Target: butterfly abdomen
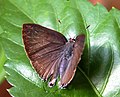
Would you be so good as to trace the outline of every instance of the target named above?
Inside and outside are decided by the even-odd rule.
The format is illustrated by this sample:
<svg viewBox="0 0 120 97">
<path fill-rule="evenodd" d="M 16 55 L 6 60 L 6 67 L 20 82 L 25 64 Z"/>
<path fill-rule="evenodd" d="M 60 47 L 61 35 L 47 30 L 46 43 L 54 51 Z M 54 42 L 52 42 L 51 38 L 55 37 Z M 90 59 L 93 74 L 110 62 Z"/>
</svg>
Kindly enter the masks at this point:
<svg viewBox="0 0 120 97">
<path fill-rule="evenodd" d="M 61 61 L 59 71 L 60 77 L 61 79 L 64 74 L 66 70 L 66 68 L 67 68 L 69 63 L 72 56 L 73 51 L 73 47 L 74 43 L 67 42 L 65 46 L 64 51 L 62 57 L 63 57 Z"/>
</svg>

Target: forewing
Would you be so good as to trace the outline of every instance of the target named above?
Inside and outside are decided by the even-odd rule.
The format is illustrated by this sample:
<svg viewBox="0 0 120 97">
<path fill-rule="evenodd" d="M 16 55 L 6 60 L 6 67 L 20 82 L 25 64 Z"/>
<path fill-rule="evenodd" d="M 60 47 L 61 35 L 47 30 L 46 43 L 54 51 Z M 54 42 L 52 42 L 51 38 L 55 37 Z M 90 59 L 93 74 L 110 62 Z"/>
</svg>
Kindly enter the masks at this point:
<svg viewBox="0 0 120 97">
<path fill-rule="evenodd" d="M 64 87 L 68 85 L 73 78 L 78 64 L 81 58 L 81 54 L 82 55 L 85 43 L 85 35 L 79 35 L 79 37 L 78 35 L 74 44 L 73 53 L 73 54 L 70 60 L 67 68 L 64 74 L 59 83 L 60 88 L 61 87 Z"/>
<path fill-rule="evenodd" d="M 67 41 L 65 37 L 61 34 L 55 31 L 44 27 L 36 24 L 25 24 L 24 23 L 22 32 L 23 38 L 23 40 L 25 47 L 26 52 L 34 67 L 39 74 L 43 79 L 47 79 L 49 76 L 54 74 L 56 69 L 54 68 L 58 68 L 58 65 L 56 64 L 59 64 L 60 58 L 62 54 L 64 47 L 64 46 Z"/>
</svg>

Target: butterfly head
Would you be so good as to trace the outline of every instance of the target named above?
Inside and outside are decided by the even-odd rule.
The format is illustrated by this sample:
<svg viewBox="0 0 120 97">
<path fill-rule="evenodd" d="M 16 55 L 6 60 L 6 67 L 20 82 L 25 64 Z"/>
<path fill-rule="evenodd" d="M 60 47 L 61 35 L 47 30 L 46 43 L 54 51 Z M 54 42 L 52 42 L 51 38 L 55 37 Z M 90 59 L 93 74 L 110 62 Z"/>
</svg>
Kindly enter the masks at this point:
<svg viewBox="0 0 120 97">
<path fill-rule="evenodd" d="M 69 38 L 69 42 L 75 42 L 75 39 L 73 38 Z"/>
</svg>

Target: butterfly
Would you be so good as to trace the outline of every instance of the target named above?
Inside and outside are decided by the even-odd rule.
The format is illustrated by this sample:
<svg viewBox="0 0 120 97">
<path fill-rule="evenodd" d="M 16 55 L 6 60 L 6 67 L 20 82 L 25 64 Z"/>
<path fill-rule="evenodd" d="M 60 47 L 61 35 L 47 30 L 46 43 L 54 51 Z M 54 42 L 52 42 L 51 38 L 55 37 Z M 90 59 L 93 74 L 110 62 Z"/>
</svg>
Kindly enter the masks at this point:
<svg viewBox="0 0 120 97">
<path fill-rule="evenodd" d="M 58 77 L 60 78 L 60 81 L 58 83 L 59 87 L 62 88 L 66 87 L 71 81 L 75 75 L 76 69 L 80 60 L 81 60 L 81 56 L 83 52 L 85 44 L 85 35 L 83 34 L 77 36 L 76 39 L 69 38 L 71 39 L 67 40 L 65 37 L 65 36 L 58 32 L 42 26 L 37 24 L 23 24 L 22 35 L 23 41 L 27 55 L 31 62 L 34 68 L 42 79 L 45 80 L 51 79 L 50 80 L 48 83 L 48 86 L 51 87 L 55 84 Z"/>
</svg>

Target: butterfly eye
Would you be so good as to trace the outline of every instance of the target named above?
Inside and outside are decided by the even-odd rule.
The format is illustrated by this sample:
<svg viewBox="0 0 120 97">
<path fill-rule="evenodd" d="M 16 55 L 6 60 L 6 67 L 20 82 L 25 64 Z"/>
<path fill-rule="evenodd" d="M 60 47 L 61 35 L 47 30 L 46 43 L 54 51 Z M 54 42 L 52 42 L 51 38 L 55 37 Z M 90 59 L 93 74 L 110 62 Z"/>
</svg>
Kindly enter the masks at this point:
<svg viewBox="0 0 120 97">
<path fill-rule="evenodd" d="M 72 40 L 75 41 L 74 37 Z"/>
</svg>

